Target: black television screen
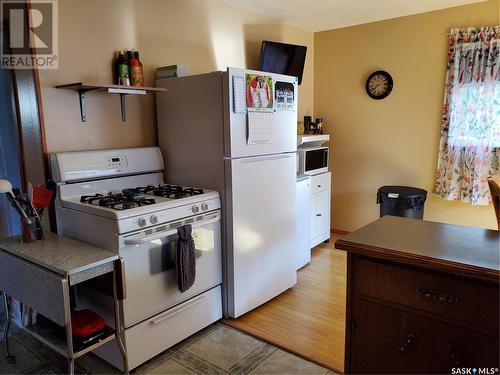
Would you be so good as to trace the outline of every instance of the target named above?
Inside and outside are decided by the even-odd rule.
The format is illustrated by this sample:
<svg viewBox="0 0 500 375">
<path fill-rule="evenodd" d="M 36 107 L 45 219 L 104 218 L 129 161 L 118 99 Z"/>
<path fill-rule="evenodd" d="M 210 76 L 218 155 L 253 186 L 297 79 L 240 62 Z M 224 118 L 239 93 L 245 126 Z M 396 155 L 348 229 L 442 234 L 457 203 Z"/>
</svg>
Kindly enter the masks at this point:
<svg viewBox="0 0 500 375">
<path fill-rule="evenodd" d="M 259 68 L 260 71 L 282 74 L 294 76 L 298 78 L 298 84 L 301 84 L 307 48 L 306 46 L 294 45 L 269 41 L 262 41 Z"/>
</svg>

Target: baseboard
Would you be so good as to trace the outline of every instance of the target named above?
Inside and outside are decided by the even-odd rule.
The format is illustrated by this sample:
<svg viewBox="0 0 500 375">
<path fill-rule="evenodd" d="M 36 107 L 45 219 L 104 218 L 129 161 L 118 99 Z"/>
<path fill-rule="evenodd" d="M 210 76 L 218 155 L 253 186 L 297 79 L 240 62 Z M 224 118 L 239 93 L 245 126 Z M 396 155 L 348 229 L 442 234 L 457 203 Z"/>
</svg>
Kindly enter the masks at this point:
<svg viewBox="0 0 500 375">
<path fill-rule="evenodd" d="M 346 235 L 352 232 L 338 229 L 331 228 L 330 231 L 333 234 L 342 235 Z"/>
</svg>

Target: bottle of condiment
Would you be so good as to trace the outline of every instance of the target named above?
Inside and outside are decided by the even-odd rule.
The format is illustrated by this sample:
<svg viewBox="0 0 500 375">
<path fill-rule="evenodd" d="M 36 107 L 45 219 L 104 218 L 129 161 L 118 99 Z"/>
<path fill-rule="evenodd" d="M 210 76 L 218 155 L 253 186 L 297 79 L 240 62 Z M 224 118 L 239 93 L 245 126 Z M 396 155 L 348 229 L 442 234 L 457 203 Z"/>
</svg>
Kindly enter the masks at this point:
<svg viewBox="0 0 500 375">
<path fill-rule="evenodd" d="M 115 56 L 115 58 L 113 64 L 113 83 L 115 84 L 119 84 L 119 71 L 118 64 L 119 66 L 120 53 L 124 53 L 121 51 L 116 51 Z"/>
<path fill-rule="evenodd" d="M 304 116 L 304 124 L 305 134 L 309 134 L 311 129 L 312 117 L 310 116 Z"/>
<path fill-rule="evenodd" d="M 119 54 L 118 58 L 116 62 L 118 77 L 117 84 L 120 85 L 130 85 L 129 68 L 128 63 L 125 57 L 124 51 L 120 51 Z"/>
<path fill-rule="evenodd" d="M 323 134 L 322 125 L 323 127 L 323 118 L 316 118 L 316 123 L 315 134 Z"/>
<path fill-rule="evenodd" d="M 297 120 L 297 134 L 299 135 L 303 135 L 305 131 L 304 122 L 299 120 L 298 122 Z"/>
<path fill-rule="evenodd" d="M 131 60 L 134 56 L 133 50 L 127 50 L 126 53 L 126 59 L 129 66 L 129 76 L 130 80 L 131 78 L 130 74 L 131 70 L 130 62 Z"/>
<path fill-rule="evenodd" d="M 139 52 L 135 51 L 133 57 L 129 60 L 130 67 L 131 86 L 144 86 L 144 81 L 143 68 L 142 64 L 139 59 Z"/>
</svg>

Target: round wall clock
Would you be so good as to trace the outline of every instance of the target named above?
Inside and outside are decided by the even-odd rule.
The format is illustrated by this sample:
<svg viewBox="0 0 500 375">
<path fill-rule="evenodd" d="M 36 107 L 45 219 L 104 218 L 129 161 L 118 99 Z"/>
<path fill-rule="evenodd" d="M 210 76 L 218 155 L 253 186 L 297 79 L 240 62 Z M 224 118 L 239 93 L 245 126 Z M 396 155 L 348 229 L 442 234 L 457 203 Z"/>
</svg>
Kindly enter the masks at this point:
<svg viewBox="0 0 500 375">
<path fill-rule="evenodd" d="M 387 97 L 391 93 L 393 86 L 393 80 L 390 74 L 384 71 L 375 71 L 369 76 L 366 82 L 365 87 L 367 94 L 373 99 L 379 100 Z"/>
</svg>

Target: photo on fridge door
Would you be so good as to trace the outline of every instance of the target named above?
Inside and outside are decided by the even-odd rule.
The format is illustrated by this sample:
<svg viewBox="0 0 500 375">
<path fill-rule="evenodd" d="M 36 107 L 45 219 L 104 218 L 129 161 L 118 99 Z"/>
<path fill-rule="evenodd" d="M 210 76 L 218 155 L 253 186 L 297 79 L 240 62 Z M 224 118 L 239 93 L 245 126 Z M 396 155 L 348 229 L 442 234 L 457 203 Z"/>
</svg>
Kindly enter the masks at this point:
<svg viewBox="0 0 500 375">
<path fill-rule="evenodd" d="M 249 110 L 262 111 L 273 111 L 273 86 L 272 77 L 268 76 L 253 74 L 246 74 L 246 93 L 247 107 Z"/>
<path fill-rule="evenodd" d="M 295 102 L 294 87 L 293 83 L 287 82 L 276 81 L 275 86 L 275 103 L 276 109 L 280 110 L 284 110 L 293 111 L 295 107 L 294 104 Z"/>
</svg>

